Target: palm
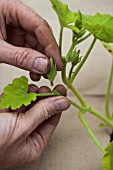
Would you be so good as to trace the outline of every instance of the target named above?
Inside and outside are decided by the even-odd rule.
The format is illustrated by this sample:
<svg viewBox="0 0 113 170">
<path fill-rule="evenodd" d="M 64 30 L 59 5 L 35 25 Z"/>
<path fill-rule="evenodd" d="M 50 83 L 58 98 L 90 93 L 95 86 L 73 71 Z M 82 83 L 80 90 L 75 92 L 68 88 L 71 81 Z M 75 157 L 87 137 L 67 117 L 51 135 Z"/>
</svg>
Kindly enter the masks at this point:
<svg viewBox="0 0 113 170">
<path fill-rule="evenodd" d="M 26 164 L 32 162 L 38 158 L 41 154 L 47 144 L 47 143 L 55 128 L 60 118 L 60 115 L 56 115 L 46 121 L 39 126 L 33 131 L 28 131 L 27 127 L 30 122 L 27 122 L 26 127 L 25 124 L 25 120 L 26 118 L 24 113 L 18 115 L 18 113 L 2 113 L 0 116 L 0 138 L 2 139 L 0 142 L 1 149 L 1 153 L 2 157 L 0 157 L 0 164 L 6 164 L 11 166 L 20 165 Z M 3 154 L 7 152 L 8 152 L 8 158 L 6 155 Z M 6 145 L 6 140 L 9 143 L 7 144 Z M 4 145 L 5 147 L 5 148 L 3 147 Z M 5 156 L 5 160 L 4 158 Z"/>
</svg>

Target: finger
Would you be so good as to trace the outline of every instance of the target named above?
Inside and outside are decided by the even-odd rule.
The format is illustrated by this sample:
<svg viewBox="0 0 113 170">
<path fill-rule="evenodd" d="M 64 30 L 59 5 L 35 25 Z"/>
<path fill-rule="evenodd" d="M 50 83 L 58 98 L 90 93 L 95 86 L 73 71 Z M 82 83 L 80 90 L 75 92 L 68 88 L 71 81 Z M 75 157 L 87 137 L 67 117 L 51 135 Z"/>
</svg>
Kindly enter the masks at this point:
<svg viewBox="0 0 113 170">
<path fill-rule="evenodd" d="M 47 74 L 42 76 L 45 77 L 43 78 L 48 79 L 48 75 Z"/>
<path fill-rule="evenodd" d="M 44 50 L 40 44 L 39 43 L 36 36 L 34 35 L 36 34 L 31 33 L 27 33 L 25 36 L 25 40 L 32 48 L 37 50 L 38 51 L 42 53 L 44 52 Z"/>
<path fill-rule="evenodd" d="M 38 93 L 51 93 L 51 89 L 50 88 L 46 86 L 42 86 L 41 88 L 40 86 Z M 40 97 L 39 99 L 48 98 L 46 97 Z"/>
<path fill-rule="evenodd" d="M 67 89 L 62 85 L 60 84 L 56 86 L 53 90 L 56 90 L 57 91 L 64 96 L 67 96 Z"/>
<path fill-rule="evenodd" d="M 55 130 L 57 125 L 58 125 L 61 115 L 62 114 L 58 114 L 56 115 L 55 115 L 40 125 L 30 136 L 33 141 L 35 141 L 35 144 L 36 146 L 40 144 L 40 147 L 39 152 L 40 152 L 38 156 L 42 153 L 43 150 L 46 146 L 48 142 L 48 141 Z"/>
<path fill-rule="evenodd" d="M 41 53 L 37 51 L 27 48 L 16 47 L 7 43 L 2 40 L 0 42 L 0 62 L 3 63 L 9 64 L 25 70 L 26 70 L 39 74 L 45 74 L 49 71 L 50 65 L 49 59 L 44 55 Z"/>
<path fill-rule="evenodd" d="M 11 21 L 13 21 L 12 25 L 13 24 L 21 25 L 23 29 L 27 30 L 26 31 L 35 33 L 36 37 L 37 38 L 39 43 L 44 50 L 45 55 L 49 56 L 48 57 L 52 56 L 54 59 L 56 63 L 58 70 L 62 70 L 63 68 L 63 63 L 61 60 L 58 46 L 56 42 L 52 32 L 47 22 L 41 18 L 38 14 L 34 12 L 28 7 L 19 1 L 7 1 L 7 3 L 4 3 L 4 7 L 3 9 L 8 9 L 7 12 L 4 10 L 3 11 L 3 17 L 4 15 L 6 22 L 7 20 L 7 24 L 11 23 Z"/>
<path fill-rule="evenodd" d="M 30 92 L 34 93 L 38 93 L 39 88 L 38 87 L 37 85 L 31 84 L 28 86 L 28 90 L 29 94 Z"/>
<path fill-rule="evenodd" d="M 16 46 L 23 47 L 25 46 L 25 37 L 24 39 L 25 36 L 25 32 L 26 34 L 25 30 L 20 27 L 14 27 L 10 25 L 7 25 L 7 42 L 11 44 Z"/>
<path fill-rule="evenodd" d="M 34 81 L 39 81 L 41 79 L 41 75 L 31 72 L 29 74 L 31 79 Z"/>
<path fill-rule="evenodd" d="M 38 94 L 41 93 L 51 93 L 51 92 L 50 88 L 46 86 L 43 86 L 39 88 L 37 92 Z M 32 108 L 38 101 L 42 99 L 46 98 L 48 97 L 38 97 L 36 101 L 31 103 L 29 107 L 28 106 L 28 110 Z"/>
<path fill-rule="evenodd" d="M 35 49 L 40 52 L 43 53 L 43 49 L 40 44 L 39 44 L 37 39 L 34 35 L 33 33 L 27 33 L 25 37 L 25 42 L 26 40 L 25 46 L 31 48 Z M 39 81 L 41 79 L 41 75 L 34 73 L 30 72 L 30 78 L 34 81 Z"/>
<path fill-rule="evenodd" d="M 38 93 L 51 93 L 51 89 L 49 87 L 45 86 L 41 86 L 39 89 Z"/>
<path fill-rule="evenodd" d="M 30 78 L 34 81 L 39 81 L 41 79 L 41 75 L 34 73 L 30 72 Z M 42 76 L 46 79 L 48 79 L 48 78 L 47 74 L 46 74 Z"/>
<path fill-rule="evenodd" d="M 20 128 L 23 124 L 22 130 L 24 132 L 20 135 L 23 135 L 25 137 L 29 135 L 41 124 L 46 120 L 53 116 L 53 115 L 58 114 L 67 109 L 70 105 L 68 99 L 64 97 L 53 97 L 49 98 L 43 99 L 38 102 L 32 107 L 29 111 L 25 112 L 25 114 L 20 115 L 19 122 L 21 123 Z"/>
<path fill-rule="evenodd" d="M 67 91 L 65 87 L 62 85 L 58 85 L 52 90 L 56 90 L 57 91 L 64 96 L 68 95 L 67 94 Z M 41 86 L 38 90 L 38 93 L 51 93 L 51 89 L 49 87 L 45 86 Z M 36 102 L 42 99 L 46 98 L 48 97 L 38 97 L 38 100 L 37 101 L 32 103 L 29 108 L 29 109 L 33 107 L 34 105 L 35 103 L 36 105 Z"/>
</svg>

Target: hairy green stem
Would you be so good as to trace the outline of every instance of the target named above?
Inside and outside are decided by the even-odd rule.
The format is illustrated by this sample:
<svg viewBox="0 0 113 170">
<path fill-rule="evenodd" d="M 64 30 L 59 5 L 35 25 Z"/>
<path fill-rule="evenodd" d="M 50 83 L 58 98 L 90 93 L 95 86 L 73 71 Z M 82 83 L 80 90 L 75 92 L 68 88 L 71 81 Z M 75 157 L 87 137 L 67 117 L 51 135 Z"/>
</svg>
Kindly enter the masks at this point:
<svg viewBox="0 0 113 170">
<path fill-rule="evenodd" d="M 100 143 L 95 136 L 91 130 L 85 119 L 83 118 L 83 114 L 87 111 L 80 111 L 78 114 L 78 116 L 81 122 L 86 129 L 90 136 L 93 140 L 99 149 L 104 153 L 105 153 L 105 151 L 102 147 Z"/>
<path fill-rule="evenodd" d="M 78 39 L 77 46 L 79 44 L 88 38 L 93 34 L 89 33 L 88 34 L 79 40 Z"/>
<path fill-rule="evenodd" d="M 110 96 L 111 87 L 113 78 L 113 57 L 112 59 L 112 63 L 110 75 L 108 84 L 106 96 L 105 105 L 106 114 L 107 118 L 111 119 L 109 118 L 111 118 L 109 106 Z"/>
<path fill-rule="evenodd" d="M 67 56 L 71 54 L 70 53 L 74 50 L 75 46 L 79 44 L 88 38 L 91 34 L 90 32 L 89 34 L 88 34 L 84 37 L 77 41 L 77 39 L 74 41 L 73 42 L 67 54 Z"/>
<path fill-rule="evenodd" d="M 82 96 L 79 92 L 77 88 L 76 88 L 71 84 L 69 82 L 68 88 L 69 86 L 69 88 L 74 94 L 78 99 L 80 103 L 81 103 L 83 107 L 87 107 L 88 106 L 86 102 Z"/>
<path fill-rule="evenodd" d="M 99 112 L 91 107 L 89 107 L 88 111 L 95 116 L 101 120 L 109 126 L 113 128 L 113 121 L 109 120 L 108 118 L 104 116 Z"/>
<path fill-rule="evenodd" d="M 60 30 L 59 43 L 60 56 L 62 57 L 62 45 L 63 33 L 63 27 L 61 27 Z"/>
<path fill-rule="evenodd" d="M 87 52 L 82 60 L 78 66 L 76 70 L 72 75 L 70 81 L 71 84 L 74 80 L 76 76 L 80 70 L 87 59 L 90 53 L 93 48 L 96 41 L 96 40 L 95 36 Z"/>
<path fill-rule="evenodd" d="M 74 66 L 71 66 L 71 68 L 69 72 L 68 80 L 70 81 L 71 76 L 73 72 Z"/>
<path fill-rule="evenodd" d="M 94 115 L 108 125 L 113 128 L 113 122 L 106 117 L 104 116 L 100 113 L 88 105 L 82 96 L 76 88 L 71 84 L 70 83 L 67 79 L 66 74 L 66 63 L 62 72 L 62 79 L 65 85 L 67 85 L 67 86 L 74 94 L 77 98 L 81 104 L 84 110 L 85 107 L 87 110 L 88 111 Z"/>
<path fill-rule="evenodd" d="M 82 105 L 82 106 L 86 107 L 87 105 L 84 99 L 76 88 L 71 84 L 70 83 L 67 78 L 66 75 L 66 65 L 65 63 L 64 68 L 62 72 L 62 79 L 64 83 L 74 94 L 78 99 Z"/>
<path fill-rule="evenodd" d="M 64 64 L 64 67 L 62 73 L 62 79 L 65 85 L 68 87 L 69 83 L 67 78 L 66 75 L 66 65 L 68 64 Z"/>
<path fill-rule="evenodd" d="M 55 90 L 54 89 L 52 93 L 39 93 L 35 95 L 38 97 L 46 97 L 59 96 L 63 96 Z"/>
<path fill-rule="evenodd" d="M 69 85 L 69 89 L 71 89 L 71 90 L 78 99 L 82 105 L 82 107 L 78 106 L 80 107 L 78 109 L 82 111 L 86 110 L 86 111 L 90 112 L 90 113 L 98 118 L 102 121 L 109 126 L 113 128 L 113 121 L 110 120 L 101 113 L 96 110 L 87 104 L 84 99 L 80 94 L 78 90 L 74 87 L 71 85 L 71 88 Z M 71 103 L 73 106 L 75 105 Z"/>
<path fill-rule="evenodd" d="M 82 107 L 80 106 L 72 100 L 69 99 L 71 105 L 72 105 L 77 108 L 77 109 L 82 110 Z"/>
</svg>

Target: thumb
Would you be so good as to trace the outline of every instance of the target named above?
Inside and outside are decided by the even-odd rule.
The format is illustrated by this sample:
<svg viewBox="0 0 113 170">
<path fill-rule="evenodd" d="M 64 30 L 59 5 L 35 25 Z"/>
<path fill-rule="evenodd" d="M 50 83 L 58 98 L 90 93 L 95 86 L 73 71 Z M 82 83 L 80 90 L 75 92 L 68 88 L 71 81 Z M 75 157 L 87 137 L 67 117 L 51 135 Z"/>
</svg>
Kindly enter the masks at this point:
<svg viewBox="0 0 113 170">
<path fill-rule="evenodd" d="M 40 100 L 39 102 L 32 107 L 29 111 L 25 112 L 25 114 L 23 114 L 24 118 L 24 120 L 21 116 L 20 125 L 21 123 L 20 127 L 23 123 L 24 127 L 24 129 L 22 126 L 22 131 L 25 135 L 29 136 L 36 128 L 46 120 L 53 116 L 54 115 L 60 113 L 65 110 L 69 108 L 70 104 L 67 98 L 65 97 L 50 97 L 52 98 L 48 98 Z M 22 135 L 23 137 L 23 134 Z"/>
<path fill-rule="evenodd" d="M 22 69 L 26 70 L 39 74 L 46 74 L 49 70 L 50 66 L 49 59 L 43 54 L 39 52 L 29 48 L 16 47 L 12 45 L 8 44 L 8 43 L 1 40 L 0 43 L 0 63 L 4 63 L 12 65 Z"/>
</svg>

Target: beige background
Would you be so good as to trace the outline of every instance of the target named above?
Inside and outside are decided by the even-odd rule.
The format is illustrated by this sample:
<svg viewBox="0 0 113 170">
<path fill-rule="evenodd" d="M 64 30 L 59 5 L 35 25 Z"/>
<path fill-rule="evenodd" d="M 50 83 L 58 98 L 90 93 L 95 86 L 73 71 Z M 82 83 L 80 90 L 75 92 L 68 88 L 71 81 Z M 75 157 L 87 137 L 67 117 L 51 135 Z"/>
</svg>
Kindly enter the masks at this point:
<svg viewBox="0 0 113 170">
<path fill-rule="evenodd" d="M 49 144 L 39 161 L 32 165 L 27 167 L 14 168 L 8 169 L 11 170 L 71 170 L 103 170 L 101 162 L 102 155 L 91 139 L 89 137 L 87 133 L 79 121 L 77 115 L 77 111 L 72 108 L 70 110 L 66 111 L 63 115 L 60 123 L 57 129 L 49 143 Z M 103 94 L 105 94 L 108 76 L 110 70 L 109 68 L 111 64 L 111 57 L 102 46 L 98 41 L 89 59 L 84 67 L 81 71 L 80 74 L 75 83 L 76 85 L 83 94 L 90 94 L 103 95 L 101 96 L 86 97 L 86 99 L 90 104 L 98 109 L 104 113 L 104 98 Z M 97 11 L 104 13 L 109 13 L 113 14 L 113 0 L 65 0 L 65 2 L 69 3 L 71 8 L 74 10 L 80 9 L 81 11 L 86 13 L 93 14 Z M 57 18 L 51 7 L 49 0 L 22 0 L 30 6 L 49 22 L 49 23 L 53 29 L 54 34 L 57 40 L 59 32 L 59 27 Z M 0 65 L 0 78 L 1 82 L 0 91 L 2 91 L 3 87 L 8 83 L 14 78 L 18 76 L 25 75 L 29 76 L 27 72 L 8 66 Z M 109 140 L 109 137 L 106 129 L 99 129 L 98 127 L 99 121 L 88 115 L 86 117 L 92 129 L 102 144 L 104 148 Z M 64 42 L 66 42 L 64 46 L 64 54 L 67 49 L 69 40 L 69 36 L 67 32 Z M 82 45 L 82 51 L 84 52 L 89 42 Z M 38 84 L 47 84 L 47 80 L 46 81 L 42 81 Z M 60 75 L 56 81 L 60 83 Z M 112 96 L 111 101 L 113 100 Z M 113 110 L 113 104 L 112 107 Z"/>
</svg>

